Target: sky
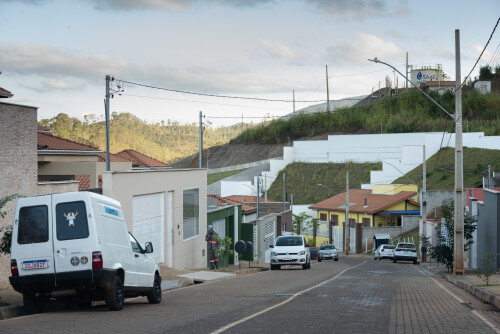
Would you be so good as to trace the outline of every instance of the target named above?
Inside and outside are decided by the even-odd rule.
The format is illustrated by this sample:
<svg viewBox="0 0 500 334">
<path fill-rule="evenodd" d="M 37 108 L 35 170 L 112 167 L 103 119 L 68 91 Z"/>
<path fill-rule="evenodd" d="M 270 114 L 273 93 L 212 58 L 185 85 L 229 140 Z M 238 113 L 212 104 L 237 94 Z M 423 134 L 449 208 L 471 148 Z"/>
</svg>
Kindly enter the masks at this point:
<svg viewBox="0 0 500 334">
<path fill-rule="evenodd" d="M 462 81 L 472 69 L 492 33 L 500 13 L 500 2 L 496 0 L 463 1 L 459 0 L 216 0 L 0 0 L 0 86 L 15 95 L 8 102 L 38 107 L 38 120 L 51 118 L 62 112 L 82 120 L 84 115 L 93 114 L 104 120 L 105 76 L 113 76 L 112 87 L 116 92 L 110 102 L 110 112 L 129 112 L 148 122 L 175 121 L 182 123 L 198 123 L 200 110 L 208 123 L 215 127 L 243 122 L 255 122 L 284 115 L 301 108 L 323 102 L 327 99 L 327 82 L 330 101 L 369 93 L 385 83 L 386 75 L 394 80 L 396 75 L 392 68 L 366 60 L 375 57 L 394 66 L 404 74 L 407 51 L 410 65 L 442 65 L 445 74 L 455 81 L 455 29 L 460 29 L 461 75 Z M 500 64 L 500 28 L 499 26 L 471 76 L 478 76 L 479 65 Z M 397 80 L 401 88 L 405 79 L 399 76 Z"/>
</svg>

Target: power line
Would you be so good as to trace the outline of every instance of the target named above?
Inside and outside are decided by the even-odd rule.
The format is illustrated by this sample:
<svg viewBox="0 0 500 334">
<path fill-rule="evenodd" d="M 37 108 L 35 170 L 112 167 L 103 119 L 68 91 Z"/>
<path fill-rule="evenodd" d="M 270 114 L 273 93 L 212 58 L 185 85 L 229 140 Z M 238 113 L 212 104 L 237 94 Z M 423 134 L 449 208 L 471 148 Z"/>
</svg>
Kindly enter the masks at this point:
<svg viewBox="0 0 500 334">
<path fill-rule="evenodd" d="M 121 82 L 143 87 L 173 92 L 192 95 L 213 97 L 234 99 L 251 100 L 270 102 L 276 102 L 293 103 L 293 100 L 275 99 L 257 98 L 237 96 L 233 96 L 212 94 L 193 92 L 167 88 L 149 85 L 123 80 L 116 80 Z M 326 102 L 326 100 L 313 100 L 307 101 L 301 100 L 303 101 L 294 101 L 301 103 L 313 103 Z"/>
<path fill-rule="evenodd" d="M 496 24 L 487 42 L 477 60 L 473 67 L 469 73 L 465 78 L 464 80 L 457 89 L 455 89 L 453 93 L 454 93 L 460 89 L 466 82 L 469 77 L 470 76 L 477 65 L 487 47 L 490 41 L 493 36 L 498 25 L 500 21 L 500 16 L 497 20 Z"/>
</svg>

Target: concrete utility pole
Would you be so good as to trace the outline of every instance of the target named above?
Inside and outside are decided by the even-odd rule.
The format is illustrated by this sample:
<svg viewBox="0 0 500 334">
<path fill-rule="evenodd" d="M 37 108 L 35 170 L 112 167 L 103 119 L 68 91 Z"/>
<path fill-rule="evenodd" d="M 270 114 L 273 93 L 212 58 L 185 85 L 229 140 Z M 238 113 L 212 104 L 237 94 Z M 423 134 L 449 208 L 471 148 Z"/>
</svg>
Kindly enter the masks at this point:
<svg viewBox="0 0 500 334">
<path fill-rule="evenodd" d="M 113 79 L 108 75 L 107 74 L 105 78 L 106 82 L 105 105 L 105 112 L 106 134 L 106 171 L 110 171 L 110 148 L 109 127 L 109 119 L 110 87 L 110 81 Z"/>
<path fill-rule="evenodd" d="M 326 64 L 326 82 L 327 98 L 327 113 L 330 109 L 330 105 L 329 94 L 329 84 L 328 71 L 328 67 Z"/>
<path fill-rule="evenodd" d="M 295 98 L 294 89 L 293 92 L 293 115 L 295 115 Z"/>
<path fill-rule="evenodd" d="M 200 111 L 199 114 L 199 168 L 202 168 L 202 160 L 203 142 L 203 131 L 202 126 L 203 128 L 202 117 L 202 111 Z"/>
<path fill-rule="evenodd" d="M 346 205 L 345 212 L 345 221 L 344 225 L 345 233 L 345 254 L 348 255 L 350 250 L 350 235 L 349 214 L 349 171 L 347 171 L 346 174 L 346 200 L 345 207 Z"/>
<path fill-rule="evenodd" d="M 256 216 L 258 220 L 259 217 L 259 202 L 260 186 L 260 178 L 258 174 L 257 176 L 257 192 L 256 196 L 257 208 L 257 212 Z"/>
<path fill-rule="evenodd" d="M 286 175 L 287 174 L 283 173 L 283 211 L 285 211 L 286 207 Z"/>
<path fill-rule="evenodd" d="M 455 31 L 456 57 L 456 80 L 455 103 L 455 188 L 454 223 L 455 227 L 454 238 L 454 274 L 464 275 L 464 208 L 463 185 L 463 159 L 462 126 L 462 102 L 461 79 L 460 46 L 460 33 L 458 28 Z"/>
<path fill-rule="evenodd" d="M 406 85 L 405 87 L 407 90 L 408 86 L 408 52 L 406 52 L 406 78 L 405 76 L 406 80 Z"/>
<path fill-rule="evenodd" d="M 426 215 L 427 217 L 426 208 L 426 148 L 424 143 L 423 148 L 423 179 L 422 192 L 422 196 L 421 203 L 422 201 L 421 212 L 423 225 L 422 229 L 422 233 L 426 238 L 427 236 L 427 232 Z M 426 254 L 422 254 L 422 261 L 426 261 Z"/>
</svg>

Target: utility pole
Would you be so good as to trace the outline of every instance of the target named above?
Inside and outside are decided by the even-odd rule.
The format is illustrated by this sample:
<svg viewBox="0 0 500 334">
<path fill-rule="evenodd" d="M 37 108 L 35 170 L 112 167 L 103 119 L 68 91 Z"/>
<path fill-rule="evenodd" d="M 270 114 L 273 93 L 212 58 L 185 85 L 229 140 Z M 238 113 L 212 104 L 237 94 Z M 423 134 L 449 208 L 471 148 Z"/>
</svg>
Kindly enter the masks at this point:
<svg viewBox="0 0 500 334">
<path fill-rule="evenodd" d="M 293 115 L 295 115 L 295 98 L 294 89 L 293 92 Z"/>
<path fill-rule="evenodd" d="M 460 32 L 458 28 L 455 31 L 456 57 L 456 80 L 455 103 L 455 188 L 454 223 L 455 227 L 454 236 L 454 262 L 453 269 L 455 275 L 464 275 L 464 214 L 463 181 L 463 159 L 462 126 L 462 102 L 461 79 L 460 46 Z"/>
<path fill-rule="evenodd" d="M 408 86 L 408 52 L 406 52 L 406 85 L 405 87 L 407 90 Z"/>
<path fill-rule="evenodd" d="M 259 217 L 259 202 L 260 186 L 260 178 L 258 174 L 257 176 L 257 194 L 256 198 L 257 204 L 257 214 L 256 216 L 258 220 Z"/>
<path fill-rule="evenodd" d="M 110 87 L 110 81 L 113 79 L 108 75 L 107 74 L 105 78 L 106 82 L 105 105 L 105 112 L 106 134 L 106 171 L 110 171 L 110 148 L 109 127 L 109 119 Z"/>
<path fill-rule="evenodd" d="M 267 204 L 267 174 L 264 174 L 264 180 L 265 196 L 265 201 Z"/>
<path fill-rule="evenodd" d="M 330 105 L 329 94 L 329 84 L 328 71 L 328 67 L 326 64 L 326 81 L 327 97 L 327 113 L 330 109 Z"/>
<path fill-rule="evenodd" d="M 200 111 L 199 114 L 199 168 L 202 168 L 202 159 L 203 141 L 203 131 L 202 126 L 203 128 L 202 119 L 202 111 Z"/>
<path fill-rule="evenodd" d="M 426 215 L 427 217 L 426 208 L 426 148 L 424 143 L 423 148 L 423 180 L 422 191 L 422 195 L 421 204 L 422 202 L 421 211 L 423 225 L 422 230 L 424 237 L 427 237 L 427 232 Z M 422 254 L 422 261 L 426 261 L 426 254 Z"/>
<path fill-rule="evenodd" d="M 283 211 L 285 211 L 286 207 L 286 175 L 287 174 L 283 173 Z"/>
<path fill-rule="evenodd" d="M 349 171 L 347 171 L 346 174 L 346 200 L 345 207 L 346 205 L 345 212 L 345 221 L 344 225 L 345 233 L 345 244 L 344 246 L 345 250 L 345 254 L 348 255 L 350 250 L 350 235 L 349 214 Z"/>
<path fill-rule="evenodd" d="M 492 188 L 491 179 L 491 167 L 492 166 L 488 165 L 488 176 L 487 185 L 487 189 L 491 189 Z"/>
</svg>

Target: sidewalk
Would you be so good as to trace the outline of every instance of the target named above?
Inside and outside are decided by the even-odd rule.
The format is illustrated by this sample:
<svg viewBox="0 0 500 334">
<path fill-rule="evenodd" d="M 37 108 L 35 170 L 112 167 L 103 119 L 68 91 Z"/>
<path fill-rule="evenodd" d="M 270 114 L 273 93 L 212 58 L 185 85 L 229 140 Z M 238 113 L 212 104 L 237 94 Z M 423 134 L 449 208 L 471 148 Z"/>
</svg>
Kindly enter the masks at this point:
<svg viewBox="0 0 500 334">
<path fill-rule="evenodd" d="M 268 267 L 259 267 L 256 263 L 251 263 L 249 268 L 249 262 L 241 262 L 241 269 L 239 265 L 233 265 L 217 270 L 210 270 L 206 268 L 182 270 L 175 269 L 160 265 L 162 281 L 161 286 L 163 291 L 175 289 L 192 285 L 196 283 L 201 283 L 233 277 L 237 275 L 243 275 L 268 270 Z M 23 307 L 23 299 L 21 294 L 15 291 L 10 286 L 6 288 L 0 288 L 0 321 L 4 319 L 20 316 L 25 314 Z"/>
<path fill-rule="evenodd" d="M 436 262 L 428 263 L 430 262 L 420 262 L 420 264 L 423 268 L 439 275 L 457 286 L 473 295 L 484 302 L 496 307 L 500 311 L 500 274 L 492 274 L 489 278 L 489 285 L 486 287 L 486 281 L 476 275 L 474 271 L 466 270 L 464 275 L 454 275 L 453 272 L 449 272 L 442 264 L 438 266 Z"/>
</svg>

